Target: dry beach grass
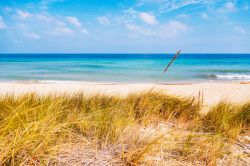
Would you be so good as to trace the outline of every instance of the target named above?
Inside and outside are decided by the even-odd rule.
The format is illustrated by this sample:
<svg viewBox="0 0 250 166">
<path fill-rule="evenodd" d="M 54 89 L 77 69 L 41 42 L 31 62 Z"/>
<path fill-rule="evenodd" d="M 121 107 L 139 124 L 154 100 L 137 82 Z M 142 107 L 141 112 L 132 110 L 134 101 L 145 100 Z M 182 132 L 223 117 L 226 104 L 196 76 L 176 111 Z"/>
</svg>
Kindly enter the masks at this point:
<svg viewBox="0 0 250 166">
<path fill-rule="evenodd" d="M 147 91 L 147 92 L 131 94 L 125 96 L 96 94 L 88 95 L 81 93 L 69 93 L 49 95 L 26 94 L 17 96 L 8 94 L 2 95 L 0 99 L 0 165 L 123 165 L 230 165 L 234 164 L 239 165 L 245 165 L 249 164 L 249 147 L 250 103 L 240 104 L 234 104 L 223 102 L 210 107 L 210 111 L 206 114 L 201 114 L 202 106 L 194 97 L 179 97 L 165 94 L 155 91 Z"/>
</svg>

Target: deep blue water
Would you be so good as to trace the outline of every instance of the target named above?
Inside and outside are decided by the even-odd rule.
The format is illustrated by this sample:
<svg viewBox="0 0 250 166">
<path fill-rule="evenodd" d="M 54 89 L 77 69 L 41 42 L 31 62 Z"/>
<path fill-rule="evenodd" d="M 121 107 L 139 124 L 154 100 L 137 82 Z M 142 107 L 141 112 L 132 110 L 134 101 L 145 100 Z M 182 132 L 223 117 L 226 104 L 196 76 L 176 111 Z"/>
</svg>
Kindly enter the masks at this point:
<svg viewBox="0 0 250 166">
<path fill-rule="evenodd" d="M 164 69 L 173 56 L 169 54 L 0 54 L 0 81 L 67 81 L 102 82 L 108 82 L 112 83 L 117 82 L 146 82 L 150 83 L 163 82 L 181 82 L 212 81 L 242 81 L 250 80 L 250 54 L 181 54 L 174 62 L 168 71 L 163 76 L 162 74 Z"/>
</svg>

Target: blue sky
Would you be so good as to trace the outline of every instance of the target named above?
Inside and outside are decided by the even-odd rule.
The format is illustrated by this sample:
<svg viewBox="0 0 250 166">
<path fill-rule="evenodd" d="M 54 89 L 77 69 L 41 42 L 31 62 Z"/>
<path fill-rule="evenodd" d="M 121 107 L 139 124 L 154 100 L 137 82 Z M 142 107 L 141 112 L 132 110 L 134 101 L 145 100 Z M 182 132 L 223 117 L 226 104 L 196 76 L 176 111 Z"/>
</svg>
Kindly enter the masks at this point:
<svg viewBox="0 0 250 166">
<path fill-rule="evenodd" d="M 23 0 L 0 0 L 0 53 L 164 53 L 175 52 L 180 49 L 187 53 L 250 53 L 250 0 L 119 0 Z"/>
</svg>

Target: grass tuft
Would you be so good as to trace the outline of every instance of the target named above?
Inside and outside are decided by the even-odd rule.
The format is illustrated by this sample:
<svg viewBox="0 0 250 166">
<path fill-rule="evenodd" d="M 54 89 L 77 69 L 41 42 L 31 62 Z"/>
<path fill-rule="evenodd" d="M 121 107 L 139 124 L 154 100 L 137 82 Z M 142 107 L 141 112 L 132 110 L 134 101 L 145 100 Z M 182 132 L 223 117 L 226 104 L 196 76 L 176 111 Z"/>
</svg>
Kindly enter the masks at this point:
<svg viewBox="0 0 250 166">
<path fill-rule="evenodd" d="M 101 149 L 105 147 L 120 146 L 124 147 L 118 153 L 123 160 L 131 165 L 135 164 L 146 163 L 151 160 L 150 155 L 157 154 L 172 160 L 192 163 L 196 160 L 204 164 L 214 165 L 216 161 L 223 154 L 225 154 L 223 141 L 226 137 L 234 138 L 249 131 L 250 115 L 250 103 L 238 105 L 222 102 L 211 108 L 207 115 L 200 114 L 201 107 L 197 101 L 193 98 L 187 98 L 172 96 L 158 92 L 152 91 L 142 93 L 132 94 L 124 97 L 116 96 L 108 96 L 100 94 L 88 95 L 82 93 L 68 94 L 58 94 L 43 96 L 34 93 L 17 96 L 8 94 L 0 97 L 0 165 L 44 165 L 48 164 L 50 160 L 55 160 L 60 152 L 62 147 L 66 145 L 74 145 L 83 144 Z M 174 128 L 178 130 L 168 137 L 169 133 L 162 134 L 161 130 L 158 132 L 154 127 L 162 123 L 169 124 L 166 128 Z M 147 137 L 142 140 L 141 128 L 148 128 L 148 126 L 152 126 L 146 133 Z M 190 125 L 185 130 L 178 128 L 179 124 Z M 193 132 L 192 125 L 194 129 L 201 128 L 202 135 Z M 151 132 L 155 133 L 150 136 Z"/>
<path fill-rule="evenodd" d="M 235 138 L 240 134 L 250 128 L 250 103 L 247 103 L 242 105 L 229 103 L 227 102 L 220 102 L 220 103 L 212 107 L 210 111 L 207 114 L 207 115 L 203 117 L 202 122 L 202 126 L 205 132 L 213 132 L 225 135 L 226 136 L 233 138 Z"/>
</svg>

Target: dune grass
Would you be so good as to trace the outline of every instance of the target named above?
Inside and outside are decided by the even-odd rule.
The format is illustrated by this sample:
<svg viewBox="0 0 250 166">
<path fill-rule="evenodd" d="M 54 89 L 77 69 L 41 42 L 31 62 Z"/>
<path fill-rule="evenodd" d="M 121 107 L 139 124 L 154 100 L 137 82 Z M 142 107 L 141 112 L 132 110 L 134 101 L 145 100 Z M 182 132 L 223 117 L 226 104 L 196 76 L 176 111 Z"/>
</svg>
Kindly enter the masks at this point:
<svg viewBox="0 0 250 166">
<path fill-rule="evenodd" d="M 234 105 L 226 103 L 221 103 L 211 108 L 211 111 L 206 115 L 200 115 L 200 104 L 193 98 L 187 98 L 171 96 L 158 92 L 149 91 L 144 93 L 132 94 L 124 97 L 116 96 L 108 96 L 100 94 L 95 94 L 91 96 L 82 93 L 41 96 L 34 94 L 27 94 L 19 96 L 9 95 L 0 96 L 0 165 L 46 165 L 49 161 L 56 160 L 58 154 L 62 146 L 82 144 L 90 145 L 99 149 L 114 145 L 127 145 L 119 153 L 118 157 L 126 164 L 131 165 L 143 163 L 147 161 L 147 157 L 157 152 L 172 160 L 186 162 L 193 162 L 195 160 L 212 165 L 225 153 L 225 143 L 224 138 L 230 137 L 235 139 L 240 134 L 249 131 L 249 121 L 250 104 L 238 105 Z M 150 135 L 144 138 L 141 134 L 140 129 L 147 126 L 158 125 L 160 121 L 175 125 L 184 124 L 190 127 L 181 129 L 174 127 L 175 131 L 170 133 L 155 132 L 153 137 Z M 197 131 L 202 132 L 201 136 L 193 132 L 192 127 Z M 207 149 L 204 153 L 203 149 Z"/>
<path fill-rule="evenodd" d="M 151 140 L 145 142 L 145 144 L 138 147 L 127 156 L 126 161 L 131 165 L 139 165 L 143 163 L 146 165 L 216 165 L 219 158 L 228 153 L 227 149 L 229 146 L 229 144 L 225 142 L 225 139 L 219 135 L 211 135 L 192 133 L 175 131 L 167 134 L 170 134 L 166 137 L 157 137 Z"/>
<path fill-rule="evenodd" d="M 250 127 L 250 102 L 243 104 L 234 104 L 227 102 L 220 102 L 220 103 L 212 107 L 210 111 L 208 112 L 206 116 L 203 117 L 202 122 L 202 126 L 204 130 L 204 131 L 211 132 L 215 132 L 233 138 L 237 138 L 238 135 L 248 131 Z"/>
</svg>

